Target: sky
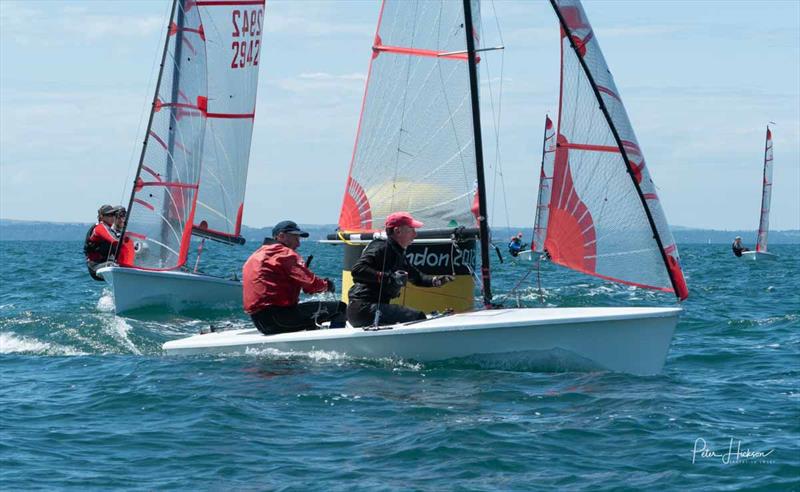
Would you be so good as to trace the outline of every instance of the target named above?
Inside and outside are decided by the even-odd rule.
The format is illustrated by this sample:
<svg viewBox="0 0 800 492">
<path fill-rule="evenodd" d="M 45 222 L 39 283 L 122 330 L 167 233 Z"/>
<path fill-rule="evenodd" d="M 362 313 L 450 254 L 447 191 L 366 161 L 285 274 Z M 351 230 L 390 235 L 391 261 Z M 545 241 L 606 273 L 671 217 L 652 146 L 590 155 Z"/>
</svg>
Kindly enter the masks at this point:
<svg viewBox="0 0 800 492">
<path fill-rule="evenodd" d="M 759 217 L 765 126 L 774 121 L 774 178 L 771 229 L 800 229 L 800 1 L 584 1 L 584 6 L 621 94 L 671 225 L 719 229 L 757 229 Z M 91 222 L 102 203 L 126 203 L 141 148 L 171 1 L 14 1 L 0 0 L 0 219 Z M 258 228 L 288 218 L 307 224 L 336 224 L 355 137 L 379 6 L 378 1 L 267 1 L 256 114 L 243 223 Z M 560 68 L 558 22 L 547 1 L 483 1 L 483 46 L 505 46 L 482 57 L 482 110 L 491 224 L 532 227 L 545 113 L 556 114 Z"/>
</svg>

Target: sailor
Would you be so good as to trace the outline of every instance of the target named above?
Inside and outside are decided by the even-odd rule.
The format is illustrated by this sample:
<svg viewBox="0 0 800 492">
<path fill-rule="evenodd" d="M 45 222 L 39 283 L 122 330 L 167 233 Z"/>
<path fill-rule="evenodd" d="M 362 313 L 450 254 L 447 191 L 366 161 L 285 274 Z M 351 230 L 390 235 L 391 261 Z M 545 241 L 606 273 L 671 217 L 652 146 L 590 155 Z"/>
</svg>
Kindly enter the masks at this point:
<svg viewBox="0 0 800 492">
<path fill-rule="evenodd" d="M 97 275 L 96 270 L 114 261 L 115 250 L 118 243 L 118 235 L 113 228 L 116 219 L 116 215 L 120 207 L 114 207 L 110 205 L 103 205 L 98 210 L 98 221 L 87 232 L 84 244 L 84 252 L 86 259 L 88 270 L 92 278 L 99 281 L 103 281 L 102 277 Z"/>
<path fill-rule="evenodd" d="M 244 310 L 249 314 L 256 327 L 266 335 L 316 329 L 324 322 L 331 321 L 331 325 L 344 326 L 346 305 L 337 301 L 315 301 L 299 303 L 299 295 L 301 290 L 306 293 L 335 292 L 335 285 L 332 280 L 318 277 L 307 268 L 303 260 L 296 251 L 300 245 L 300 239 L 309 237 L 308 233 L 300 229 L 295 222 L 287 220 L 279 223 L 272 229 L 272 238 L 266 238 L 263 245 L 251 255 L 244 265 L 242 274 Z"/>
<path fill-rule="evenodd" d="M 438 287 L 455 279 L 450 275 L 435 276 L 423 274 L 407 261 L 405 250 L 410 246 L 417 234 L 415 230 L 423 225 L 406 212 L 396 212 L 389 215 L 385 222 L 387 239 L 375 239 L 368 244 L 351 270 L 354 284 L 348 292 L 349 302 L 347 310 L 348 321 L 355 327 L 359 327 L 399 323 L 426 319 L 425 314 L 418 310 L 399 305 L 389 304 L 392 299 L 398 297 L 408 280 L 415 285 L 425 287 Z"/>
<path fill-rule="evenodd" d="M 115 256 L 116 263 L 121 266 L 133 266 L 134 259 L 136 254 L 134 244 L 129 237 L 121 237 L 124 228 L 127 220 L 127 213 L 125 207 L 119 205 L 115 220 L 113 229 L 121 242 L 117 249 Z"/>
<path fill-rule="evenodd" d="M 736 257 L 741 257 L 743 252 L 749 251 L 749 249 L 744 246 L 741 241 L 741 237 L 737 235 L 731 247 L 733 252 Z"/>
<path fill-rule="evenodd" d="M 508 245 L 508 249 L 510 254 L 514 257 L 518 256 L 522 249 L 528 245 L 522 243 L 523 232 L 519 232 L 516 236 L 512 237 Z"/>
</svg>

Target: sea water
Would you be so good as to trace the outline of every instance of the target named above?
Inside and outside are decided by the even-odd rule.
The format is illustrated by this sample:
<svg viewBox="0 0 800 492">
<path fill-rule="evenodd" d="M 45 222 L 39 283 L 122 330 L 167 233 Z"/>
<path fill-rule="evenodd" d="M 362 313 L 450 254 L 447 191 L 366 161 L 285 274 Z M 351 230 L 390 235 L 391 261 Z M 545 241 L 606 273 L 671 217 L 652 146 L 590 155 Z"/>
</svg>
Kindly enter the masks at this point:
<svg viewBox="0 0 800 492">
<path fill-rule="evenodd" d="M 0 489 L 369 490 L 494 490 L 719 489 L 760 488 L 772 490 L 800 489 L 800 246 L 779 244 L 769 249 L 780 256 L 775 262 L 755 262 L 733 257 L 727 245 L 679 245 L 690 291 L 662 375 L 646 377 L 604 372 L 565 372 L 535 364 L 486 367 L 386 359 L 354 359 L 334 353 L 303 355 L 267 351 L 240 357 L 164 355 L 161 344 L 210 327 L 248 327 L 249 319 L 241 312 L 200 311 L 183 317 L 150 313 L 146 320 L 115 317 L 109 289 L 87 275 L 79 242 L 0 242 Z M 494 288 L 508 306 L 673 306 L 671 296 L 586 277 L 547 263 L 507 261 L 494 266 Z M 340 249 L 307 241 L 299 252 L 316 256 L 311 269 L 340 283 Z M 237 270 L 256 245 L 235 249 L 211 249 L 201 266 L 225 276 Z"/>
</svg>

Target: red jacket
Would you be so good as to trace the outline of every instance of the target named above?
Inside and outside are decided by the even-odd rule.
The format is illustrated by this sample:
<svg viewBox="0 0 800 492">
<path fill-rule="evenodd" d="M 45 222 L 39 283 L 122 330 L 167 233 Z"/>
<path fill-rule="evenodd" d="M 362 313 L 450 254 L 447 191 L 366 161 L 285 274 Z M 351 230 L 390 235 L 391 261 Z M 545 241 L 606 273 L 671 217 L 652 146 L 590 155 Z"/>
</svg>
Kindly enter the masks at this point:
<svg viewBox="0 0 800 492">
<path fill-rule="evenodd" d="M 242 273 L 243 285 L 243 299 L 244 309 L 249 315 L 260 311 L 269 306 L 291 307 L 298 304 L 301 289 L 306 293 L 315 293 L 327 290 L 327 284 L 325 280 L 316 276 L 306 267 L 302 258 L 293 250 L 279 243 L 264 245 L 251 255 L 244 265 Z"/>
<path fill-rule="evenodd" d="M 84 248 L 84 252 L 89 260 L 95 262 L 104 262 L 109 260 L 113 260 L 118 240 L 117 236 L 109 226 L 101 221 L 91 228 L 91 232 L 86 237 Z"/>
</svg>

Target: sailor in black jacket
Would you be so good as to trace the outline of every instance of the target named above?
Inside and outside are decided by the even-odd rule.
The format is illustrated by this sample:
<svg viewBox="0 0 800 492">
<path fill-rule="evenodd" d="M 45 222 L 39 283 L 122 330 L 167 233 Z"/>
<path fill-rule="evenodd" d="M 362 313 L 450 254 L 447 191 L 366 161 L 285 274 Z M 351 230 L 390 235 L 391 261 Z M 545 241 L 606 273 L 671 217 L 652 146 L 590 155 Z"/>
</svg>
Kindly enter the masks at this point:
<svg viewBox="0 0 800 492">
<path fill-rule="evenodd" d="M 384 325 L 425 319 L 425 314 L 418 310 L 403 306 L 389 304 L 392 299 L 398 297 L 408 280 L 415 285 L 423 287 L 438 287 L 454 279 L 451 275 L 435 276 L 423 274 L 406 260 L 405 251 L 417 235 L 415 229 L 424 225 L 406 212 L 396 212 L 388 216 L 385 225 L 388 239 L 374 239 L 364 250 L 361 256 L 351 270 L 354 282 L 348 294 L 349 303 L 347 311 L 348 321 L 355 327 L 374 325 Z"/>
</svg>

